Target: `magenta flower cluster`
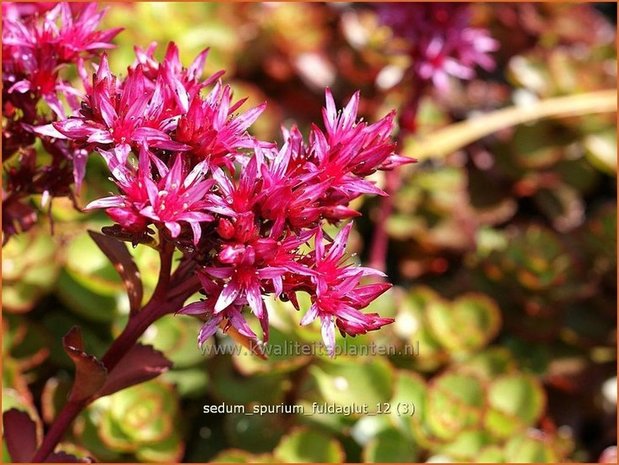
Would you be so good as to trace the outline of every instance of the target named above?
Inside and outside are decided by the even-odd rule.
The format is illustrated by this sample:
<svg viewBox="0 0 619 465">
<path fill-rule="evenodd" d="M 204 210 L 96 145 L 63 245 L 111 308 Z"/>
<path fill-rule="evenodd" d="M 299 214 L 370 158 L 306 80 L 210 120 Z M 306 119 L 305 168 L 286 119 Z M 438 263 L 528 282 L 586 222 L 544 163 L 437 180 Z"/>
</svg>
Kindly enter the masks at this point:
<svg viewBox="0 0 619 465">
<path fill-rule="evenodd" d="M 333 354 L 336 328 L 343 334 L 352 336 L 375 330 L 394 320 L 361 310 L 391 286 L 382 282 L 368 283 L 366 278 L 380 277 L 381 272 L 348 263 L 344 252 L 353 223 L 348 222 L 335 238 L 329 239 L 322 229 L 328 223 L 336 224 L 359 215 L 349 203 L 362 194 L 385 194 L 367 177 L 376 171 L 391 169 L 412 160 L 394 154 L 395 146 L 390 136 L 394 126 L 394 112 L 372 124 L 358 120 L 359 93 L 354 94 L 344 109 L 338 110 L 329 89 L 323 114 L 323 130 L 314 124 L 306 140 L 296 127 L 283 130 L 281 145 L 258 140 L 247 131 L 264 109 L 266 104 L 241 112 L 244 100 L 234 101 L 231 88 L 220 81 L 221 73 L 201 79 L 207 51 L 202 52 L 187 69 L 181 64 L 177 47 L 171 42 L 161 63 L 154 58 L 155 43 L 146 50 L 137 49 L 135 60 L 123 78 L 112 74 L 104 53 L 91 79 L 84 78 L 85 94 L 69 117 L 63 118 L 57 110 L 57 121 L 38 125 L 35 132 L 46 140 L 62 142 L 85 152 L 98 152 L 105 160 L 119 193 L 92 201 L 85 209 L 103 209 L 115 223 L 114 234 L 135 243 L 157 240 L 171 243 L 198 265 L 195 270 L 206 298 L 183 307 L 181 313 L 199 316 L 205 321 L 198 338 L 201 345 L 219 328 L 233 327 L 247 338 L 258 339 L 246 320 L 246 308 L 260 321 L 264 341 L 268 341 L 269 317 L 263 297 L 268 294 L 290 301 L 300 310 L 296 293 L 307 292 L 312 300 L 301 321 L 304 326 L 319 318 L 325 344 Z M 79 58 L 79 51 L 103 47 L 116 31 L 92 32 L 96 22 L 92 7 L 85 7 L 72 23 L 72 40 L 60 35 L 58 57 Z M 50 78 L 41 95 L 53 104 L 57 92 L 66 90 L 66 82 Z M 12 92 L 29 92 L 38 87 L 17 72 Z M 69 6 L 58 7 L 58 11 L 69 18 Z"/>
<path fill-rule="evenodd" d="M 491 38 L 486 30 L 470 26 L 470 11 L 466 3 L 444 3 L 440 2 L 408 3 L 379 3 L 375 5 L 380 21 L 391 28 L 395 36 L 405 39 L 408 45 L 408 53 L 412 60 L 411 72 L 421 81 L 430 81 L 440 90 L 447 88 L 449 75 L 462 79 L 470 79 L 474 77 L 477 66 L 487 70 L 493 69 L 495 65 L 490 53 L 498 49 L 498 42 Z"/>
<path fill-rule="evenodd" d="M 2 45 L 3 115 L 2 144 L 3 161 L 10 161 L 5 171 L 2 194 L 3 208 L 3 242 L 17 232 L 27 230 L 36 220 L 36 212 L 27 201 L 27 196 L 41 193 L 44 205 L 52 197 L 72 195 L 70 185 L 75 183 L 78 190 L 84 175 L 87 152 L 70 141 L 41 137 L 42 145 L 51 156 L 51 162 L 43 166 L 38 166 L 34 146 L 36 138 L 33 128 L 49 122 L 64 119 L 66 107 L 70 112 L 77 110 L 82 93 L 64 78 L 70 68 L 77 69 L 83 75 L 89 61 L 98 56 L 102 51 L 114 47 L 110 42 L 120 29 L 101 31 L 96 30 L 105 11 L 98 11 L 95 4 L 75 3 L 2 3 Z M 18 161 L 8 160 L 14 157 Z"/>
</svg>

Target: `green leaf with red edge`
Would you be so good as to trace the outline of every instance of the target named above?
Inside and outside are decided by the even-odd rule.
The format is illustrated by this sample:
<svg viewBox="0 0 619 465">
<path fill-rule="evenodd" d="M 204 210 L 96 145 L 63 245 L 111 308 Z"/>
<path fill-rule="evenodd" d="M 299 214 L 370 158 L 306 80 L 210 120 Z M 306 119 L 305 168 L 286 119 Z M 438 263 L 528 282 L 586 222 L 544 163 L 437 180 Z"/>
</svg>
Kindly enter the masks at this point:
<svg viewBox="0 0 619 465">
<path fill-rule="evenodd" d="M 536 431 L 512 437 L 508 440 L 504 447 L 504 457 L 506 462 L 524 462 L 553 463 L 561 460 L 557 453 L 552 442 L 552 438 Z"/>
<path fill-rule="evenodd" d="M 388 429 L 381 432 L 374 438 L 373 438 L 363 450 L 363 461 L 367 463 L 409 463 L 418 460 L 418 446 L 413 442 L 407 440 L 401 432 L 395 429 Z"/>
<path fill-rule="evenodd" d="M 444 440 L 452 440 L 462 431 L 482 426 L 483 415 L 487 405 L 486 390 L 484 384 L 474 376 L 467 376 L 451 372 L 447 372 L 435 378 L 430 382 L 426 406 L 427 412 L 426 424 L 434 435 Z"/>
<path fill-rule="evenodd" d="M 455 371 L 461 374 L 471 375 L 485 381 L 490 382 L 494 379 L 503 374 L 515 372 L 517 369 L 517 365 L 513 355 L 506 347 L 490 347 L 461 363 L 454 368 Z"/>
<path fill-rule="evenodd" d="M 390 401 L 391 406 L 395 406 L 404 404 L 411 407 L 410 413 L 404 414 L 400 414 L 398 408 L 392 408 L 390 412 L 391 421 L 412 443 L 423 442 L 423 437 L 419 438 L 419 433 L 422 433 L 420 427 L 425 420 L 426 413 L 427 385 L 425 381 L 419 374 L 404 370 L 398 370 L 396 374 L 397 378 L 394 384 L 394 394 Z"/>
<path fill-rule="evenodd" d="M 478 455 L 483 448 L 491 443 L 492 438 L 488 432 L 482 430 L 474 429 L 460 432 L 453 440 L 439 448 L 437 452 L 443 455 L 449 456 L 456 460 L 465 462 L 470 461 L 476 461 Z"/>
<path fill-rule="evenodd" d="M 451 352 L 474 352 L 488 343 L 497 333 L 501 325 L 501 314 L 495 302 L 485 295 L 477 293 L 467 293 L 450 303 L 439 299 L 429 304 L 426 310 L 426 317 L 433 334 L 443 346 Z"/>
<path fill-rule="evenodd" d="M 143 295 L 143 288 L 140 273 L 135 263 L 131 254 L 124 243 L 119 240 L 94 231 L 88 231 L 89 235 L 101 250 L 109 259 L 120 276 L 126 288 L 130 304 L 131 313 L 137 312 L 141 306 Z"/>
<path fill-rule="evenodd" d="M 212 463 L 274 463 L 273 457 L 269 454 L 252 454 L 244 450 L 231 448 L 233 449 L 225 449 L 212 458 Z"/>
<path fill-rule="evenodd" d="M 537 422 L 545 409 L 546 397 L 543 388 L 537 379 L 528 375 L 516 373 L 501 376 L 493 380 L 488 389 L 488 395 L 489 407 L 485 416 L 485 427 L 497 437 L 506 438 L 514 436 L 519 430 L 523 431 Z"/>
<path fill-rule="evenodd" d="M 344 461 L 345 456 L 344 451 L 340 443 L 333 438 L 320 432 L 303 428 L 298 428 L 283 438 L 273 452 L 276 459 L 286 462 L 309 462 L 332 463 L 340 463 Z"/>
<path fill-rule="evenodd" d="M 84 345 L 80 329 L 75 325 L 63 338 L 63 345 L 66 353 L 73 361 L 76 368 L 76 373 L 72 389 L 69 397 L 69 401 L 74 402 L 80 401 L 91 397 L 104 385 L 107 377 L 107 371 L 104 365 L 95 357 L 84 352 Z"/>
<path fill-rule="evenodd" d="M 136 458 L 143 462 L 176 462 L 181 460 L 184 450 L 184 445 L 176 432 L 165 440 L 142 446 L 136 452 Z"/>
</svg>

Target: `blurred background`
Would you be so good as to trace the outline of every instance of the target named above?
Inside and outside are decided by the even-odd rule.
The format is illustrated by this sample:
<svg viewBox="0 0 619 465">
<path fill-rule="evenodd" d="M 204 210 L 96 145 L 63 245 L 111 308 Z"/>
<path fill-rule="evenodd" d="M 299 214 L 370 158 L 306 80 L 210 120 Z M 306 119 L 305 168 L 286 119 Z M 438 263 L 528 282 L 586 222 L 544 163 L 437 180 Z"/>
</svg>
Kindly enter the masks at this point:
<svg viewBox="0 0 619 465">
<path fill-rule="evenodd" d="M 600 91 L 616 89 L 616 4 L 494 3 L 470 5 L 472 25 L 486 29 L 499 44 L 494 71 L 477 70 L 473 80 L 450 80 L 447 88 L 427 88 L 421 96 L 415 130 L 399 136 L 400 152 L 420 160 L 402 169 L 390 216 L 381 221 L 381 199 L 365 197 L 356 204 L 365 214 L 357 222 L 350 252 L 366 263 L 378 223 L 389 236 L 385 270 L 395 287 L 368 308 L 397 322 L 369 335 L 345 340 L 347 345 L 395 347 L 396 353 L 370 356 L 274 355 L 264 362 L 248 354 L 202 355 L 196 343 L 200 322 L 184 316 L 167 316 L 148 330 L 142 339 L 167 353 L 175 368 L 161 377 L 97 401 L 77 420 L 62 449 L 102 461 L 235 461 L 394 462 L 453 461 L 536 462 L 617 460 L 610 447 L 616 445 L 616 147 L 616 113 L 588 111 L 555 118 L 534 119 L 461 138 L 448 130 L 469 121 L 486 113 L 489 128 L 506 106 L 524 111 L 540 103 L 578 94 L 594 102 Z M 266 100 L 269 107 L 253 127 L 256 137 L 279 141 L 281 125 L 297 124 L 305 134 L 312 122 L 320 123 L 325 85 L 331 88 L 339 105 L 361 89 L 360 113 L 370 122 L 404 106 L 411 87 L 406 71 L 411 64 L 390 28 L 379 21 L 375 5 L 347 3 L 154 3 L 110 4 L 104 27 L 125 27 L 110 55 L 113 71 L 124 74 L 134 58 L 134 45 L 144 48 L 156 40 L 160 58 L 168 41 L 176 41 L 186 65 L 208 45 L 207 74 L 223 69 L 238 98 L 248 96 L 247 109 Z M 75 324 L 82 326 L 89 351 L 101 355 L 126 322 L 129 307 L 120 278 L 85 232 L 110 224 L 103 214 L 84 215 L 73 210 L 70 200 L 56 199 L 52 211 L 55 235 L 49 236 L 49 220 L 13 239 L 3 248 L 3 410 L 16 405 L 41 412 L 40 425 L 50 422 L 66 398 L 73 366 L 59 340 Z M 391 405 L 391 412 L 379 415 L 202 414 L 203 404 L 267 405 L 298 404 L 310 411 L 312 403 Z M 319 342 L 319 328 L 298 326 L 299 315 L 286 305 L 271 302 L 272 344 Z M 101 159 L 93 155 L 89 162 L 81 205 L 113 189 Z M 152 292 L 158 269 L 157 253 L 145 246 L 132 250 L 148 291 Z M 398 415 L 395 407 L 403 403 L 415 405 L 415 415 Z M 231 344 L 227 337 L 219 335 L 209 345 Z M 414 353 L 397 353 L 407 346 L 416 347 Z"/>
</svg>

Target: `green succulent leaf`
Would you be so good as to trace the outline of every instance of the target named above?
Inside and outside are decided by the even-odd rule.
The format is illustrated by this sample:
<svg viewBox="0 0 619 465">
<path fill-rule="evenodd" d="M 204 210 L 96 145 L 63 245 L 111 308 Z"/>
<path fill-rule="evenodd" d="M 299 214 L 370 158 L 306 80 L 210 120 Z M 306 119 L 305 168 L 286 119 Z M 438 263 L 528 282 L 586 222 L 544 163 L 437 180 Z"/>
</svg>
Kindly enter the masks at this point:
<svg viewBox="0 0 619 465">
<path fill-rule="evenodd" d="M 171 386 L 158 380 L 154 380 L 133 386 L 97 400 L 91 404 L 83 415 L 84 423 L 76 432 L 83 444 L 100 460 L 118 460 L 118 456 L 124 454 L 132 454 L 140 460 L 167 462 L 180 459 L 183 449 L 178 426 L 178 396 Z"/>
<path fill-rule="evenodd" d="M 143 462 L 148 462 L 167 463 L 180 461 L 184 450 L 184 445 L 177 433 L 174 433 L 164 440 L 143 445 L 136 451 L 135 455 L 137 459 Z"/>
<path fill-rule="evenodd" d="M 474 377 L 448 372 L 434 379 L 430 385 L 426 407 L 427 411 L 427 424 L 431 431 L 438 437 L 445 440 L 453 439 L 459 433 L 466 429 L 474 428 L 480 426 L 483 418 L 483 414 L 487 403 L 485 387 L 481 381 Z"/>
<path fill-rule="evenodd" d="M 273 463 L 274 459 L 270 454 L 253 454 L 241 449 L 226 449 L 215 456 L 212 460 L 213 463 Z"/>
<path fill-rule="evenodd" d="M 115 420 L 109 412 L 106 412 L 100 416 L 97 422 L 100 426 L 98 433 L 98 437 L 102 442 L 105 448 L 111 449 L 116 452 L 125 453 L 135 452 L 140 445 L 128 435 Z"/>
<path fill-rule="evenodd" d="M 394 428 L 389 416 L 385 415 L 369 415 L 363 417 L 356 421 L 350 432 L 351 436 L 359 445 L 364 446 L 366 445 L 381 433 Z"/>
<path fill-rule="evenodd" d="M 234 404 L 248 405 L 252 402 L 256 402 L 276 404 L 282 402 L 284 397 L 284 389 L 283 385 L 284 375 L 279 373 L 272 373 L 258 374 L 250 376 L 244 376 L 236 371 L 231 363 L 231 357 L 227 356 L 219 355 L 211 360 L 209 366 L 209 374 L 212 381 L 210 385 L 211 391 L 216 398 L 222 401 Z"/>
<path fill-rule="evenodd" d="M 253 453 L 264 453 L 271 452 L 283 436 L 287 433 L 288 429 L 285 425 L 285 416 L 278 414 L 244 414 L 240 413 L 227 415 L 224 420 L 224 430 L 231 446 L 236 447 L 241 447 L 246 450 Z M 251 413 L 251 407 L 248 407 L 246 411 Z"/>
<path fill-rule="evenodd" d="M 450 304 L 443 301 L 436 301 L 429 304 L 427 310 L 427 318 L 433 333 L 444 347 L 453 352 L 472 352 L 484 346 L 496 335 L 500 327 L 501 319 L 500 312 L 495 302 L 485 295 L 469 293 L 460 297 Z"/>
<path fill-rule="evenodd" d="M 57 278 L 60 265 L 57 259 L 57 246 L 53 239 L 38 228 L 34 228 L 28 232 L 16 235 L 2 248 L 2 297 L 3 309 L 8 312 L 21 313 L 30 311 L 41 297 L 51 290 Z"/>
<path fill-rule="evenodd" d="M 522 374 L 508 374 L 495 380 L 489 385 L 488 396 L 490 407 L 486 415 L 485 422 L 487 428 L 499 437 L 505 438 L 511 436 L 517 431 L 533 425 L 538 421 L 544 410 L 546 401 L 544 392 L 538 381 L 533 377 Z"/>
<path fill-rule="evenodd" d="M 440 454 L 445 454 L 458 460 L 467 461 L 476 461 L 478 455 L 484 446 L 488 445 L 492 442 L 492 438 L 487 432 L 479 430 L 470 430 L 468 431 L 463 431 L 457 435 L 454 439 L 437 450 Z"/>
<path fill-rule="evenodd" d="M 97 247 L 93 247 L 91 238 L 87 231 L 75 237 L 70 243 L 66 251 L 66 271 L 81 285 L 91 291 L 98 294 L 111 296 L 115 295 L 119 292 L 123 292 L 124 287 L 113 265 L 103 251 Z"/>
<path fill-rule="evenodd" d="M 500 463 L 505 461 L 502 448 L 496 445 L 491 445 L 481 449 L 475 458 L 475 461 L 481 463 Z"/>
<path fill-rule="evenodd" d="M 118 300 L 113 296 L 100 294 L 85 287 L 76 280 L 66 271 L 62 269 L 57 284 L 56 292 L 59 298 L 66 306 L 70 310 L 76 314 L 91 321 L 102 323 L 108 323 L 112 321 L 118 312 Z"/>
<path fill-rule="evenodd" d="M 334 439 L 320 432 L 306 429 L 298 429 L 284 437 L 274 450 L 274 455 L 275 459 L 290 463 L 316 462 L 325 463 L 339 463 L 343 462 L 345 457 L 344 452 L 340 444 Z"/>
<path fill-rule="evenodd" d="M 550 463 L 557 462 L 559 458 L 553 448 L 551 443 L 547 438 L 539 437 L 540 438 L 524 435 L 513 437 L 506 442 L 504 449 L 504 453 L 505 461 L 512 463 L 516 462 L 543 463 Z"/>
<path fill-rule="evenodd" d="M 422 377 L 414 373 L 403 370 L 398 370 L 394 390 L 394 394 L 390 402 L 391 405 L 405 404 L 411 407 L 415 412 L 411 415 L 399 415 L 397 408 L 390 411 L 390 415 L 392 420 L 407 437 L 413 442 L 412 434 L 411 423 L 418 425 L 424 422 L 426 415 L 427 385 Z"/>
<path fill-rule="evenodd" d="M 209 376 L 207 371 L 202 367 L 196 367 L 198 368 L 180 369 L 175 369 L 165 372 L 162 376 L 162 380 L 174 385 L 180 396 L 184 398 L 202 398 L 207 389 L 209 382 Z"/>
<path fill-rule="evenodd" d="M 416 368 L 425 371 L 432 371 L 448 360 L 448 354 L 433 333 L 427 320 L 427 309 L 430 303 L 440 299 L 434 291 L 426 287 L 418 287 L 411 290 L 402 302 L 395 317 L 393 328 L 395 335 L 401 338 L 408 344 L 419 347 L 413 362 Z"/>
<path fill-rule="evenodd" d="M 166 355 L 174 365 L 175 368 L 187 368 L 198 365 L 204 361 L 204 357 L 198 347 L 196 339 L 202 323 L 197 319 L 181 315 L 167 315 L 154 322 L 139 340 L 145 344 L 149 344 Z"/>
<path fill-rule="evenodd" d="M 363 461 L 370 463 L 410 463 L 418 460 L 417 448 L 415 444 L 410 442 L 398 430 L 390 429 L 380 433 L 373 439 L 368 444 L 363 451 Z"/>
<path fill-rule="evenodd" d="M 341 357 L 332 361 L 322 360 L 310 367 L 311 376 L 315 381 L 324 400 L 341 406 L 360 405 L 366 405 L 372 408 L 378 403 L 388 401 L 391 397 L 393 387 L 392 383 L 394 376 L 393 370 L 386 360 L 378 357 L 372 358 L 351 358 Z"/>
<path fill-rule="evenodd" d="M 458 373 L 473 375 L 485 381 L 489 381 L 496 378 L 499 375 L 512 372 L 517 369 L 515 360 L 511 352 L 507 349 L 503 347 L 491 347 L 481 352 L 476 354 L 458 365 L 455 369 Z"/>
</svg>

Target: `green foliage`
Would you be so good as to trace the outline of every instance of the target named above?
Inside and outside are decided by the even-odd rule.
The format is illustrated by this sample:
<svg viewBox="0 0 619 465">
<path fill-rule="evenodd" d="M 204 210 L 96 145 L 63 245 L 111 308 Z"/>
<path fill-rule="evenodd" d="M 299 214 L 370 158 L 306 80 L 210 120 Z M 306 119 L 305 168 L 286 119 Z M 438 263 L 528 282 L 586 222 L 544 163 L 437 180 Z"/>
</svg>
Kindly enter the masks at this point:
<svg viewBox="0 0 619 465">
<path fill-rule="evenodd" d="M 274 450 L 274 458 L 283 462 L 291 463 L 304 462 L 337 463 L 343 462 L 344 454 L 340 444 L 335 440 L 324 434 L 309 430 L 297 430 L 286 436 L 277 446 Z"/>
<path fill-rule="evenodd" d="M 2 269 L 3 286 L 2 291 L 2 300 L 5 311 L 18 313 L 30 311 L 36 304 L 40 298 L 49 292 L 53 287 L 58 275 L 58 264 L 57 260 L 58 250 L 56 245 L 45 229 L 45 225 L 18 236 L 3 248 Z"/>
<path fill-rule="evenodd" d="M 183 450 L 180 431 L 177 426 L 178 418 L 178 397 L 172 386 L 159 381 L 150 381 L 96 400 L 81 417 L 75 433 L 78 440 L 86 449 L 95 453 L 109 461 L 133 456 L 137 460 L 149 462 L 167 462 L 179 460 Z"/>
</svg>

